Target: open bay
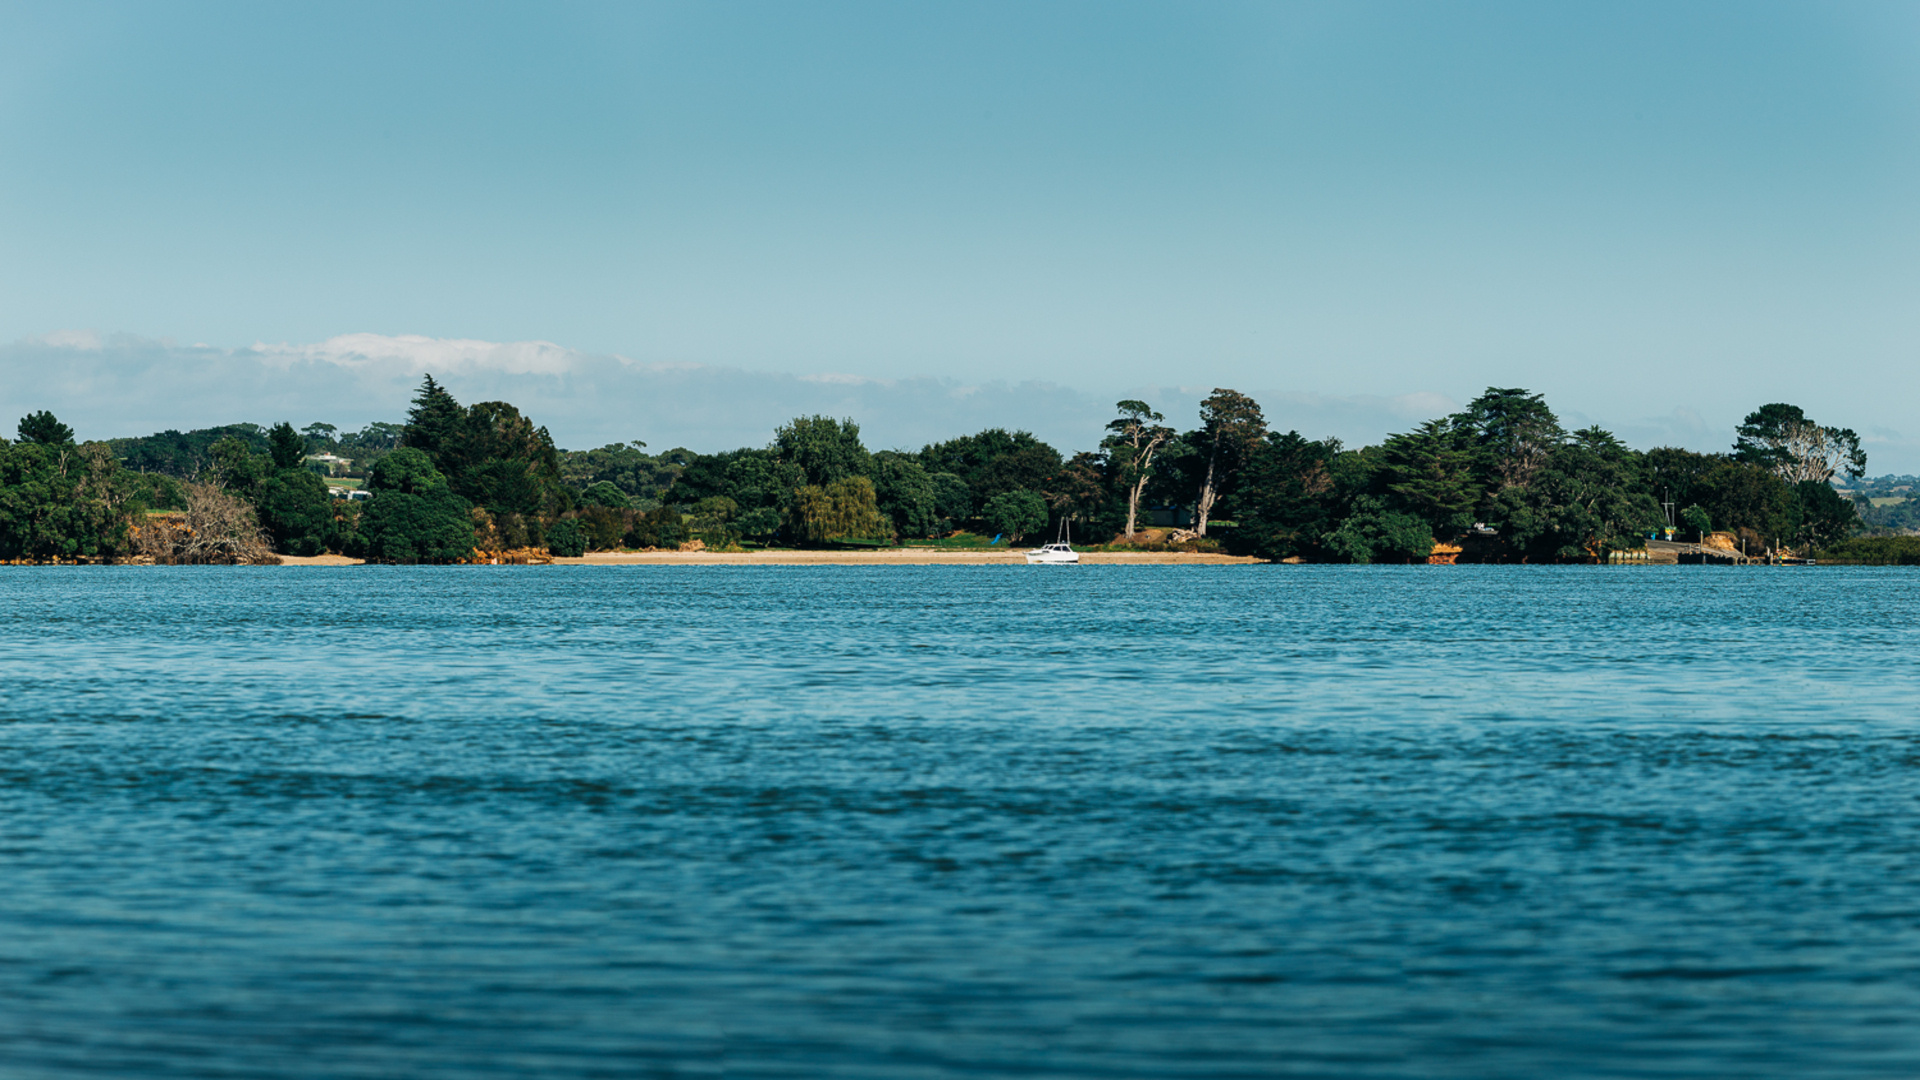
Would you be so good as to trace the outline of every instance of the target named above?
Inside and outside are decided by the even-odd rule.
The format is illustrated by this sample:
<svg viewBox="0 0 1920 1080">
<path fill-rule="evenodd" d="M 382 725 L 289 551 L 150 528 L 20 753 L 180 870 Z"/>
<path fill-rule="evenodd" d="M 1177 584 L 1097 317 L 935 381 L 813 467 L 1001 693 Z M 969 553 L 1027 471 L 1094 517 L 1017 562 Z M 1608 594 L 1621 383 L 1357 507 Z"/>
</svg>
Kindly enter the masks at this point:
<svg viewBox="0 0 1920 1080">
<path fill-rule="evenodd" d="M 1904 569 L 1649 567 L 638 567 L 22 568 L 0 569 L 0 1073 L 10 1077 L 981 1076 L 1100 1077 L 1915 1076 L 1920 1064 L 1920 573 Z"/>
</svg>

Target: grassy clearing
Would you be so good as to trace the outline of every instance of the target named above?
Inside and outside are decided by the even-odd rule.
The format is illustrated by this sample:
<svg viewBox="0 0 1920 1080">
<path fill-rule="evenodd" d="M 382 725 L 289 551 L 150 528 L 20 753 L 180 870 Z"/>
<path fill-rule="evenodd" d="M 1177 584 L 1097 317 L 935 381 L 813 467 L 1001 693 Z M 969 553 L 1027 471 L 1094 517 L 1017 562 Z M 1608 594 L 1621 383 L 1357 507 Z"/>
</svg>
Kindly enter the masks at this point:
<svg viewBox="0 0 1920 1080">
<path fill-rule="evenodd" d="M 981 549 L 1004 550 L 1011 546 L 1004 537 L 999 544 L 993 544 L 991 536 L 968 532 L 963 532 L 953 536 L 933 539 L 917 539 L 907 542 L 903 546 L 915 548 L 956 549 Z"/>
</svg>

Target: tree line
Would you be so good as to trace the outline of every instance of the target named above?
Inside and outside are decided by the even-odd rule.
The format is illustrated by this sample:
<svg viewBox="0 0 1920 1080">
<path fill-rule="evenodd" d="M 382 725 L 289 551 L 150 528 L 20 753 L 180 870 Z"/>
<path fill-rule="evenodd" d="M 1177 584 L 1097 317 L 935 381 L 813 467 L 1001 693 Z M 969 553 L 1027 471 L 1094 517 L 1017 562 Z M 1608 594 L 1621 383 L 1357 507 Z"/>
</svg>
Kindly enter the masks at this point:
<svg viewBox="0 0 1920 1080">
<path fill-rule="evenodd" d="M 1730 532 L 1759 547 L 1829 545 L 1861 529 L 1857 505 L 1833 489 L 1837 476 L 1860 476 L 1866 461 L 1855 432 L 1816 424 L 1794 405 L 1767 404 L 1745 418 L 1728 453 L 1632 449 L 1598 426 L 1568 432 L 1538 393 L 1492 387 L 1462 410 L 1361 448 L 1269 429 L 1257 401 L 1232 389 L 1215 389 L 1183 432 L 1143 401 L 1121 400 L 1095 449 L 1065 454 L 1027 432 L 994 428 L 909 450 L 869 450 L 853 420 L 803 415 L 778 428 L 767 446 L 704 454 L 678 447 L 655 455 L 638 441 L 579 451 L 558 450 L 548 432 L 505 401 L 463 405 L 427 375 L 402 424 L 376 424 L 351 434 L 327 424 L 240 425 L 86 444 L 45 411 L 21 420 L 18 439 L 0 446 L 0 558 L 21 561 L 122 558 L 142 553 L 176 561 L 239 561 L 334 552 L 385 562 L 451 562 L 517 551 L 569 554 L 626 547 L 877 544 L 933 540 L 970 532 L 1016 541 L 1069 525 L 1081 540 L 1143 543 L 1150 520 L 1180 526 L 1179 541 L 1266 558 L 1360 563 L 1425 561 L 1440 546 L 1466 561 L 1587 561 L 1641 546 L 1654 531 Z M 342 500 L 324 475 L 340 463 L 371 498 Z"/>
</svg>

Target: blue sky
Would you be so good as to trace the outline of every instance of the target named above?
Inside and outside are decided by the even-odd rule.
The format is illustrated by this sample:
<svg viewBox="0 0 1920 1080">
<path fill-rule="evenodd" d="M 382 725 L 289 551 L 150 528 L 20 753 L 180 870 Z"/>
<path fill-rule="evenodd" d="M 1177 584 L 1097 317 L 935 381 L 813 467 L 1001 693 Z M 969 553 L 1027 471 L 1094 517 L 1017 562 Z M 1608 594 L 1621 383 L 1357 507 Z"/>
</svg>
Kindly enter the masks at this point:
<svg viewBox="0 0 1920 1080">
<path fill-rule="evenodd" d="M 302 5 L 0 3 L 0 343 L 0 409 L 65 408 L 84 435 L 249 418 L 248 400 L 167 387 L 166 370 L 210 372 L 353 335 L 554 344 L 596 372 L 612 357 L 638 373 L 703 369 L 707 399 L 672 381 L 566 379 L 567 371 L 472 370 L 539 400 L 563 445 L 614 436 L 708 447 L 739 442 L 721 422 L 729 378 L 781 411 L 773 386 L 866 386 L 865 408 L 903 387 L 886 439 L 907 444 L 980 418 L 943 402 L 1021 399 L 1083 403 L 1029 424 L 1071 446 L 1094 442 L 1100 403 L 1138 392 L 1180 408 L 1216 384 L 1284 400 L 1304 432 L 1370 439 L 1495 384 L 1535 387 L 1564 413 L 1616 427 L 1633 441 L 1723 447 L 1744 411 L 1780 399 L 1868 435 L 1875 470 L 1920 471 L 1920 7 L 1870 4 L 830 4 Z M 350 423 L 395 415 L 415 361 L 396 361 L 308 418 Z"/>
</svg>

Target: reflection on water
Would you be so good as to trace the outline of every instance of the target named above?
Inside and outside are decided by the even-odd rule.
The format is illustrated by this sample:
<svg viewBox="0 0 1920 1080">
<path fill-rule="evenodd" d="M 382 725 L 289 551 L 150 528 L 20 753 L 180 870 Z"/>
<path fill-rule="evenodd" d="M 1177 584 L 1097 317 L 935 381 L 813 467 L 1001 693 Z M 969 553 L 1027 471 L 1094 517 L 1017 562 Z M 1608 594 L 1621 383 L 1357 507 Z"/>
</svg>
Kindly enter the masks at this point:
<svg viewBox="0 0 1920 1080">
<path fill-rule="evenodd" d="M 1900 1076 L 1920 1073 L 1919 573 L 1894 569 L 1084 567 L 0 569 L 0 1073 L 10 1077 L 699 1076 Z"/>
</svg>

